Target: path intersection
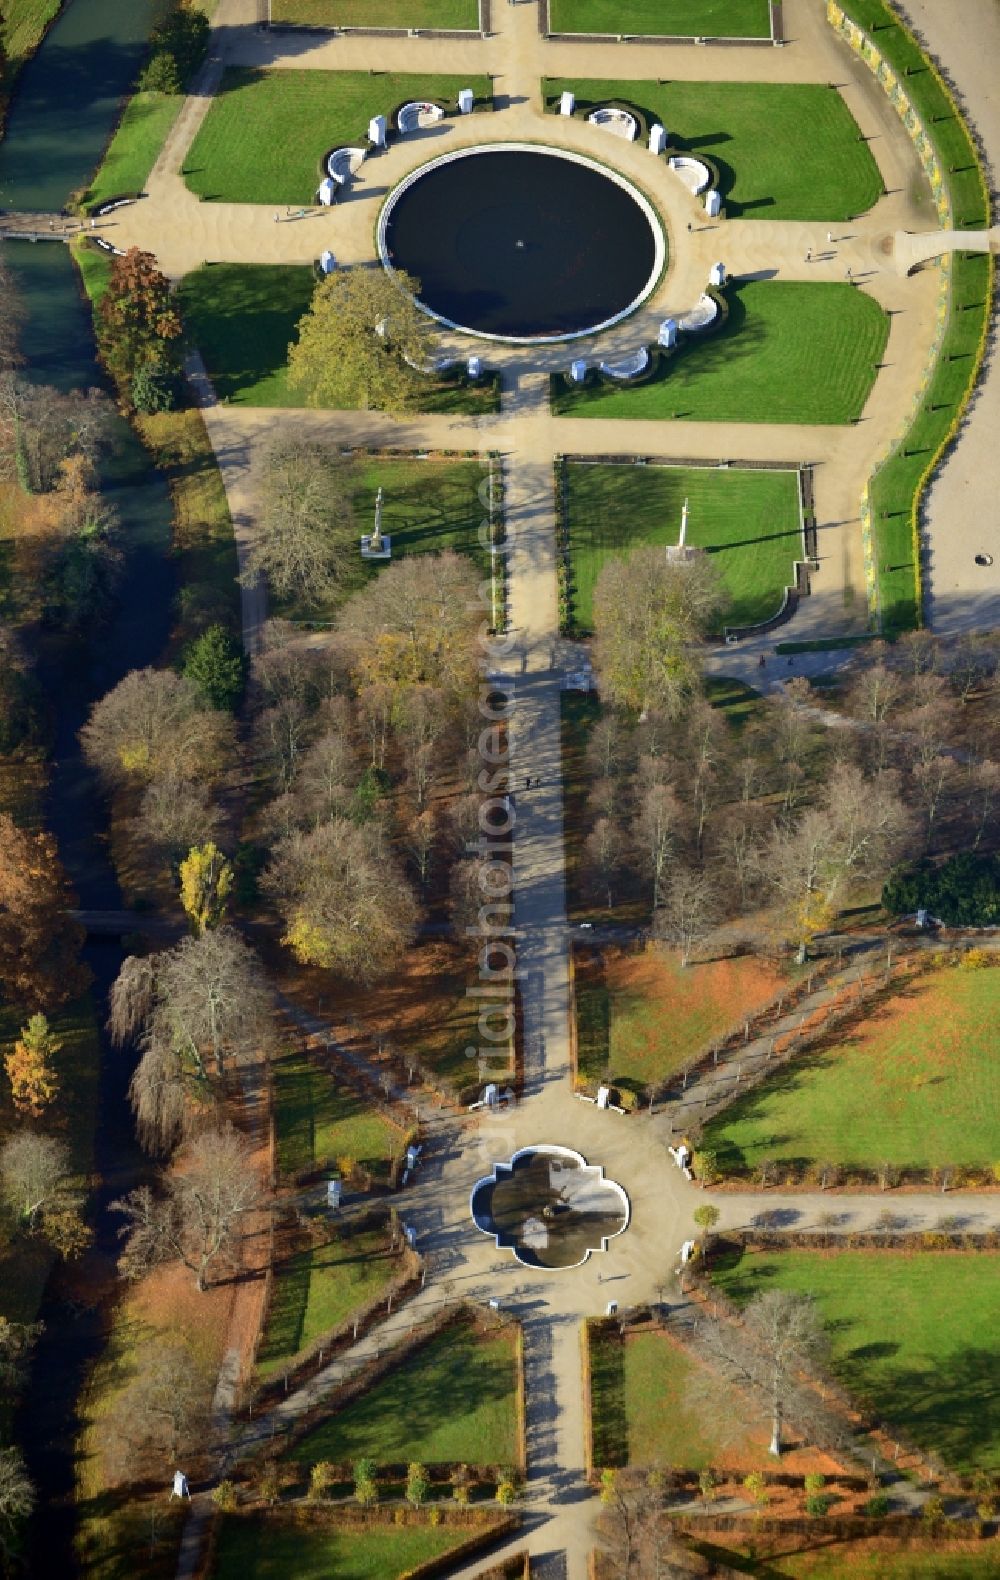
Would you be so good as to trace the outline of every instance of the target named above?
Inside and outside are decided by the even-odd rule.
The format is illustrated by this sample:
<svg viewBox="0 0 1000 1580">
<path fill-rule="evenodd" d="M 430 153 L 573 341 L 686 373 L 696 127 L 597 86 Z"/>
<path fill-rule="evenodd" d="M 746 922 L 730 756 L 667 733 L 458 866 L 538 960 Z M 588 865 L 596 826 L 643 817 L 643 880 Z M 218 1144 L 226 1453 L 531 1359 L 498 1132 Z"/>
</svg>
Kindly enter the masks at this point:
<svg viewBox="0 0 1000 1580">
<path fill-rule="evenodd" d="M 273 206 L 202 202 L 184 185 L 183 164 L 226 66 L 343 70 L 368 69 L 375 44 L 371 38 L 260 31 L 255 0 L 218 0 L 208 61 L 154 168 L 145 199 L 108 217 L 102 228 L 107 241 L 151 250 L 174 279 L 210 261 L 310 264 L 327 247 L 343 265 L 372 262 L 374 224 L 384 193 L 427 158 L 480 141 L 538 141 L 613 161 L 653 201 L 667 230 L 670 268 L 638 313 L 596 339 L 546 347 L 490 346 L 486 360 L 503 375 L 502 407 L 496 417 L 386 417 L 380 413 L 242 408 L 220 405 L 197 355 L 188 364 L 228 494 L 242 566 L 254 530 L 253 469 L 257 448 L 283 431 L 344 446 L 501 453 L 504 465 L 511 655 L 503 664 L 514 694 L 511 754 L 515 782 L 533 787 L 519 796 L 513 849 L 515 912 L 525 1055 L 523 1096 L 515 1108 L 495 1115 L 434 1116 L 426 1161 L 403 1202 L 428 1268 L 427 1285 L 414 1299 L 275 1410 L 276 1424 L 287 1425 L 384 1343 L 405 1333 L 444 1299 L 498 1300 L 525 1324 L 528 1435 L 527 1531 L 516 1542 L 572 1580 L 586 1580 L 595 1505 L 585 1475 L 580 1322 L 608 1305 L 680 1299 L 672 1275 L 696 1205 L 714 1200 L 722 1228 L 747 1226 L 762 1207 L 781 1208 L 796 1228 L 814 1227 L 830 1196 L 708 1193 L 685 1180 L 666 1150 L 690 1117 L 680 1104 L 625 1118 L 576 1098 L 570 1072 L 570 929 L 566 914 L 560 712 L 564 676 L 580 656 L 558 633 L 553 460 L 559 454 L 764 460 L 813 465 L 821 565 L 789 631 L 798 639 L 865 629 L 866 614 L 858 506 L 863 484 L 905 419 L 932 344 L 937 283 L 933 272 L 905 272 L 935 244 L 912 235 L 934 228 L 915 153 L 892 108 L 866 69 L 833 37 L 820 0 L 785 0 L 787 47 L 672 48 L 551 42 L 540 36 L 535 4 L 495 5 L 488 39 L 393 38 L 377 41 L 380 70 L 494 75 L 496 114 L 455 119 L 399 141 L 362 166 L 346 201 L 296 224 L 274 224 Z M 574 357 L 614 359 L 656 339 L 660 321 L 692 307 L 720 258 L 731 276 L 842 282 L 847 268 L 892 316 L 885 358 L 860 421 L 843 427 L 555 418 L 548 404 L 549 375 Z M 645 146 L 614 140 L 584 121 L 542 115 L 541 81 L 544 76 L 837 83 L 879 166 L 886 194 L 829 247 L 827 224 L 738 219 L 707 223 L 698 201 Z M 573 1147 L 624 1187 L 632 1204 L 629 1228 L 578 1268 L 551 1273 L 522 1266 L 473 1225 L 468 1204 L 473 1184 L 521 1146 L 546 1142 Z M 843 1230 L 872 1227 L 885 1206 L 884 1195 L 844 1198 Z M 996 1199 L 948 1197 L 948 1210 L 980 1228 L 1000 1222 Z M 265 590 L 244 589 L 244 636 L 249 651 L 257 649 L 266 613 Z M 900 1197 L 909 1228 L 927 1227 L 941 1216 L 940 1197 Z M 726 674 L 756 669 L 759 641 L 712 660 Z M 481 343 L 448 332 L 442 347 L 460 358 L 482 351 Z M 186 1542 L 180 1573 L 191 1572 L 193 1542 Z"/>
</svg>

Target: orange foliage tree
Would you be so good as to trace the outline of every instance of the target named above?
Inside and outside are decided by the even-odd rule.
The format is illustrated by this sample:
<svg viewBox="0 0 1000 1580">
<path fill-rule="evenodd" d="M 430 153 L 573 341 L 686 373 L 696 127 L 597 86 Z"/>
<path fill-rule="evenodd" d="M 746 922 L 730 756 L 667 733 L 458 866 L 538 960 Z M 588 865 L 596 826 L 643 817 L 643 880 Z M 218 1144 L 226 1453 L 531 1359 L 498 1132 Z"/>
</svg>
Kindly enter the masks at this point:
<svg viewBox="0 0 1000 1580">
<path fill-rule="evenodd" d="M 19 827 L 9 814 L 0 814 L 0 994 L 33 1010 L 61 1006 L 81 992 L 89 977 L 77 958 L 85 933 L 69 914 L 75 899 L 59 860 L 55 841 L 47 832 L 32 833 Z"/>
</svg>

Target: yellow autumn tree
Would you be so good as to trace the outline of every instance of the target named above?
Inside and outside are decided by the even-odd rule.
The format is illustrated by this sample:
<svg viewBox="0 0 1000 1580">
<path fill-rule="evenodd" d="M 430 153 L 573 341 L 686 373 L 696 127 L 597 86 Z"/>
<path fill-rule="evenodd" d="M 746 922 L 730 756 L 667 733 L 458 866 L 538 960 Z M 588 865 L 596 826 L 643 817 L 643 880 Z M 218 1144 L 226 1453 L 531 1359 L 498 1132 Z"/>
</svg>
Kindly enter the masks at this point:
<svg viewBox="0 0 1000 1580">
<path fill-rule="evenodd" d="M 215 844 L 210 841 L 204 845 L 193 847 L 180 866 L 181 902 L 196 934 L 200 935 L 217 926 L 223 921 L 234 878 L 233 868 Z"/>
<path fill-rule="evenodd" d="M 58 1079 L 52 1066 L 52 1062 L 63 1046 L 51 1033 L 47 1017 L 40 1012 L 31 1016 L 12 1049 L 5 1056 L 4 1062 L 10 1084 L 14 1106 L 19 1113 L 35 1118 L 39 1117 L 55 1096 L 58 1089 Z"/>
</svg>

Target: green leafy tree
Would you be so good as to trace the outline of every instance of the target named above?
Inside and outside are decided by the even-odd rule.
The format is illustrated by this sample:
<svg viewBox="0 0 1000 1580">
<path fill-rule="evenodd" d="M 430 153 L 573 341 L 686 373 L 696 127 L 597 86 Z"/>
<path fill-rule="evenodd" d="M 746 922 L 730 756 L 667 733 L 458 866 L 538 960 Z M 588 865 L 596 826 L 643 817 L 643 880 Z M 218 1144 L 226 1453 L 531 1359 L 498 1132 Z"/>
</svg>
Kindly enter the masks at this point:
<svg viewBox="0 0 1000 1580">
<path fill-rule="evenodd" d="M 214 708 L 221 711 L 235 711 L 242 695 L 245 676 L 245 658 L 241 647 L 231 633 L 221 624 L 213 624 L 188 646 L 183 665 L 183 673 L 196 687 L 204 699 Z"/>
<path fill-rule="evenodd" d="M 705 1202 L 694 1210 L 693 1217 L 696 1224 L 702 1231 L 704 1238 L 706 1251 L 710 1242 L 711 1232 L 719 1220 L 720 1214 L 718 1208 L 711 1204 Z"/>
<path fill-rule="evenodd" d="M 426 1501 L 430 1491 L 430 1482 L 425 1468 L 420 1462 L 413 1462 L 408 1465 L 406 1488 L 406 1498 L 413 1508 L 417 1509 Z"/>
<path fill-rule="evenodd" d="M 401 271 L 391 275 L 382 270 L 355 268 L 333 272 L 318 283 L 310 308 L 299 323 L 299 339 L 289 347 L 289 375 L 292 386 L 303 393 L 310 405 L 370 409 L 399 413 L 412 407 L 423 376 L 416 369 L 424 367 L 434 355 L 429 321 L 412 300 L 420 292 L 418 283 Z"/>
</svg>

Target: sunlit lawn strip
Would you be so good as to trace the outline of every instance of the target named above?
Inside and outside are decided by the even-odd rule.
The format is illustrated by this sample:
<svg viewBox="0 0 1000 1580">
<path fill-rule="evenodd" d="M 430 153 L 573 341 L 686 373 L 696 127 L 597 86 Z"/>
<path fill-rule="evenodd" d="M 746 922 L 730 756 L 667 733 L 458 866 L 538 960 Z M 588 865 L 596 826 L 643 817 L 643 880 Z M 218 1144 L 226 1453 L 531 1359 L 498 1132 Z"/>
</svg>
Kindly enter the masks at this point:
<svg viewBox="0 0 1000 1580">
<path fill-rule="evenodd" d="M 284 1178 L 305 1171 L 330 1169 L 340 1158 L 351 1158 L 378 1177 L 387 1177 L 392 1159 L 400 1150 L 405 1132 L 369 1106 L 362 1097 L 314 1063 L 305 1053 L 285 1053 L 274 1061 L 275 1111 L 278 1169 Z"/>
<path fill-rule="evenodd" d="M 878 167 L 841 94 L 835 88 L 817 84 L 794 84 L 561 78 L 544 80 L 543 88 L 547 104 L 568 88 L 576 94 L 578 109 L 609 100 L 630 102 L 668 129 L 673 149 L 703 154 L 718 168 L 722 196 L 728 217 L 836 223 L 850 220 L 870 209 L 884 191 Z"/>
<path fill-rule="evenodd" d="M 780 607 L 785 587 L 794 582 L 794 561 L 802 556 L 802 544 L 797 472 L 791 471 L 740 470 L 659 466 L 575 465 L 568 466 L 568 523 L 572 578 L 572 609 L 578 634 L 591 634 L 593 588 L 606 562 L 640 546 L 677 544 L 684 501 L 689 503 L 687 543 L 707 551 L 718 570 L 731 601 L 724 618 L 733 625 L 764 621 Z"/>
<path fill-rule="evenodd" d="M 1000 1011 L 1000 969 L 952 969 L 927 975 L 875 1009 L 858 1029 L 797 1060 L 709 1122 L 704 1144 L 716 1150 L 719 1169 L 734 1173 L 752 1172 L 762 1160 L 828 1161 L 848 1166 L 876 1166 L 884 1160 L 900 1166 L 989 1165 L 997 1154 L 1000 1075 L 996 1057 L 996 1028 Z"/>
<path fill-rule="evenodd" d="M 869 1405 L 877 1419 L 893 1424 L 925 1449 L 942 1457 L 957 1470 L 1000 1469 L 1000 1255 L 989 1253 L 880 1251 L 760 1252 L 716 1264 L 713 1279 L 739 1303 L 764 1290 L 787 1289 L 815 1296 L 828 1329 L 836 1370 L 843 1384 Z"/>
<path fill-rule="evenodd" d="M 549 0 L 550 29 L 554 32 L 596 32 L 675 36 L 736 37 L 768 37 L 770 33 L 768 0 Z"/>
<path fill-rule="evenodd" d="M 743 1575 L 760 1576 L 762 1580 L 994 1580 L 997 1559 L 990 1551 L 956 1546 L 940 1547 L 930 1535 L 922 1542 L 905 1542 L 896 1548 L 888 1545 L 885 1538 L 841 1539 L 828 1528 L 820 1532 L 804 1549 L 800 1533 L 781 1539 L 755 1540 L 749 1548 L 731 1536 L 724 1547 L 720 1537 L 710 1542 L 693 1538 L 689 1544 L 692 1550 Z"/>
<path fill-rule="evenodd" d="M 388 1254 L 384 1231 L 363 1231 L 299 1253 L 276 1263 L 270 1306 L 256 1365 L 261 1378 L 267 1378 L 294 1361 L 296 1355 L 371 1301 L 391 1282 L 399 1267 L 398 1261 Z"/>
<path fill-rule="evenodd" d="M 215 1551 L 212 1580 L 310 1580 L 394 1580 L 469 1539 L 469 1529 L 443 1526 L 369 1524 L 362 1530 L 274 1517 L 229 1517 L 222 1522 Z"/>
<path fill-rule="evenodd" d="M 271 0 L 271 25 L 292 24 L 321 28 L 352 27 L 440 29 L 477 29 L 479 25 L 479 0 Z"/>
<path fill-rule="evenodd" d="M 888 336 L 889 317 L 875 300 L 846 282 L 827 283 L 752 281 L 727 287 L 729 314 L 725 324 L 714 336 L 684 335 L 676 352 L 663 359 L 656 377 L 633 388 L 614 388 L 602 382 L 572 389 L 561 374 L 553 379 L 553 406 L 557 415 L 770 423 L 843 424 L 858 418 L 869 396 Z"/>
<path fill-rule="evenodd" d="M 306 404 L 303 396 L 288 385 L 287 348 L 297 337 L 297 324 L 311 303 L 317 277 L 309 266 L 237 264 L 208 264 L 182 278 L 177 295 L 188 331 L 202 355 L 220 401 L 237 405 L 296 408 Z M 499 410 L 498 386 L 489 382 L 467 387 L 447 373 L 436 379 L 428 378 L 419 401 L 419 410 L 429 414 L 461 413 L 486 414 Z"/>
<path fill-rule="evenodd" d="M 301 206 L 313 202 L 321 176 L 320 161 L 331 147 L 363 140 L 371 117 L 409 100 L 455 101 L 461 88 L 471 87 L 479 103 L 490 101 L 493 84 L 487 76 L 359 72 L 243 67 L 226 69 L 217 94 L 188 153 L 182 173 L 190 190 L 204 200 Z"/>
<path fill-rule="evenodd" d="M 82 195 L 82 202 L 91 209 L 116 197 L 142 193 L 153 166 L 185 102 L 183 94 L 167 94 L 154 91 L 139 91 L 130 100 L 92 184 Z"/>
<path fill-rule="evenodd" d="M 515 1335 L 512 1328 L 487 1337 L 477 1333 L 469 1323 L 453 1325 L 410 1354 L 403 1363 L 361 1396 L 351 1401 L 297 1443 L 290 1456 L 307 1465 L 321 1459 L 339 1463 L 369 1456 L 377 1462 L 462 1462 L 470 1464 L 511 1465 L 517 1462 Z"/>
<path fill-rule="evenodd" d="M 9 93 L 13 78 L 19 68 L 38 46 L 48 24 L 59 10 L 62 0 L 6 0 L 3 9 L 3 26 L 0 33 L 7 58 L 7 68 L 0 85 Z"/>
</svg>

